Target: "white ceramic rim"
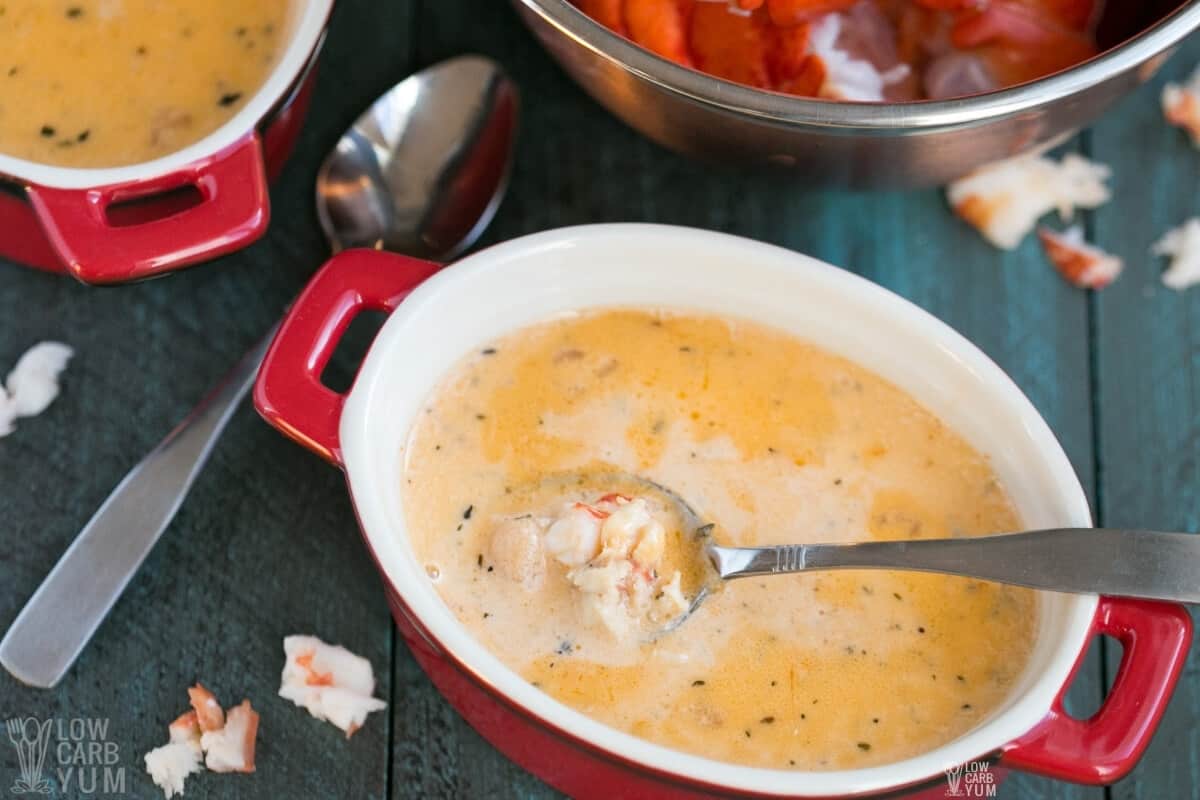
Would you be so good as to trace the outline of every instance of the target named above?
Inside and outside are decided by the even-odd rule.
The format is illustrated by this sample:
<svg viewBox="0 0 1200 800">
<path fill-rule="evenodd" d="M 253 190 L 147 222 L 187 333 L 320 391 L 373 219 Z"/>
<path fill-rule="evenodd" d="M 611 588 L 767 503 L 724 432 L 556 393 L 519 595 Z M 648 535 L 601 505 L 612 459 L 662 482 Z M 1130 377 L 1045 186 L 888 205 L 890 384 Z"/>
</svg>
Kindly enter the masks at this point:
<svg viewBox="0 0 1200 800">
<path fill-rule="evenodd" d="M 204 138 L 182 149 L 154 160 L 120 167 L 106 168 L 75 168 L 56 166 L 20 159 L 0 153 L 0 176 L 8 176 L 37 185 L 65 189 L 83 189 L 100 187 L 170 174 L 232 145 L 257 126 L 276 103 L 293 85 L 304 69 L 326 26 L 334 0 L 303 0 L 303 9 L 292 19 L 289 44 L 265 82 L 243 107 L 223 125 Z"/>
<path fill-rule="evenodd" d="M 460 326 L 443 316 L 448 309 L 478 315 L 480 307 L 498 309 L 501 316 L 531 293 L 567 308 L 579 305 L 572 292 L 608 292 L 620 254 L 648 253 L 657 268 L 634 279 L 678 287 L 672 280 L 697 274 L 696 263 L 721 264 L 727 270 L 747 266 L 809 288 L 813 298 L 825 293 L 816 316 L 827 313 L 826 304 L 839 302 L 856 312 L 851 330 L 882 320 L 894 333 L 882 347 L 897 341 L 925 342 L 939 362 L 952 365 L 953 379 L 975 388 L 970 396 L 989 406 L 985 425 L 1004 424 L 996 439 L 1036 453 L 1036 462 L 1022 458 L 1016 479 L 1048 499 L 1029 509 L 1014 495 L 1026 523 L 1040 527 L 1092 525 L 1086 497 L 1063 450 L 1045 422 L 1008 376 L 990 359 L 952 329 L 913 304 L 853 274 L 792 251 L 723 234 L 660 225 L 608 224 L 567 228 L 523 237 L 474 254 L 425 282 L 407 298 L 382 327 L 347 398 L 340 424 L 340 442 L 350 488 L 365 536 L 388 582 L 440 648 L 473 673 L 474 678 L 554 727 L 615 756 L 655 770 L 729 790 L 793 796 L 850 795 L 879 792 L 940 777 L 946 768 L 994 753 L 1032 729 L 1046 716 L 1086 645 L 1098 598 L 1043 594 L 1038 641 L 1026 673 L 1018 679 L 1008 704 L 973 730 L 936 750 L 896 763 L 856 770 L 798 772 L 737 766 L 676 751 L 610 728 L 548 697 L 507 668 L 468 633 L 442 601 L 406 541 L 400 499 L 400 449 L 412 418 L 423 408 L 432 389 L 454 361 L 493 337 L 467 338 L 455 344 L 431 343 L 428 329 L 416 340 L 413 332 L 431 313 L 443 339 L 454 339 Z M 539 288 L 519 273 L 527 264 L 561 262 L 562 270 Z M 400 438 L 395 448 L 380 445 L 380 425 L 391 425 Z M 599 258 L 611 269 L 606 273 L 566 266 Z M 728 270 L 723 281 L 710 281 L 708 292 L 731 292 Z M 455 350 L 448 358 L 420 355 L 423 348 Z M 937 386 L 937 378 L 922 374 L 908 379 Z M 691 302 L 671 302 L 667 308 L 703 307 Z M 1001 477 L 1013 492 L 1009 475 L 997 464 Z M 684 266 L 668 258 L 673 254 L 690 260 Z M 952 405 L 971 407 L 959 396 Z M 599 297 L 596 307 L 615 305 Z"/>
</svg>

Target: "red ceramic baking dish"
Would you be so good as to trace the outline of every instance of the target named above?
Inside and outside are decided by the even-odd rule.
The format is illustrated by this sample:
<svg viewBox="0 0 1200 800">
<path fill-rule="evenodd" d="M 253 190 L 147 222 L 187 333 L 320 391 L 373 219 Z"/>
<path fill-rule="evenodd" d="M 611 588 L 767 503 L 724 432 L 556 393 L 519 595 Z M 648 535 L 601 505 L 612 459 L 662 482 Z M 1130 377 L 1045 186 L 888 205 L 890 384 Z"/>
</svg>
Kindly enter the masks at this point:
<svg viewBox="0 0 1200 800">
<path fill-rule="evenodd" d="M 266 182 L 279 171 L 293 146 L 307 108 L 316 62 L 334 0 L 295 0 L 286 49 L 262 86 L 230 120 L 202 140 L 156 160 L 117 168 L 86 169 L 49 166 L 0 154 L 0 257 L 45 270 L 68 273 L 89 284 L 113 284 L 149 278 L 247 246 L 265 232 L 270 216 Z M 197 201 L 181 205 L 179 189 L 194 188 Z M 115 206 L 123 206 L 119 218 L 109 212 Z"/>
<path fill-rule="evenodd" d="M 280 431 L 344 469 L 364 538 L 382 574 L 395 619 L 412 653 L 445 697 L 480 733 L 514 761 L 574 797 L 946 797 L 946 773 L 966 764 L 997 779 L 1009 768 L 1087 784 L 1109 783 L 1129 773 L 1144 750 L 1171 696 L 1188 651 L 1192 621 L 1181 605 L 1041 592 L 1035 642 L 1026 667 L 1002 704 L 966 733 L 940 747 L 898 762 L 858 769 L 806 772 L 745 767 L 683 753 L 608 727 L 554 700 L 509 669 L 468 632 L 440 597 L 408 539 L 402 495 L 404 448 L 413 422 L 444 375 L 461 357 L 508 332 L 548 318 L 589 308 L 660 307 L 755 319 L 856 361 L 907 391 L 988 457 L 1028 528 L 1090 526 L 1087 498 L 1057 440 L 1035 409 L 999 367 L 953 330 L 910 303 L 856 276 L 796 253 L 738 238 L 682 228 L 641 225 L 597 225 L 532 235 L 476 253 L 450 267 L 372 251 L 343 251 L 322 268 L 289 312 L 267 356 L 255 388 L 256 407 Z M 1099 710 L 1086 720 L 1068 716 L 1061 701 L 1090 642 L 1100 635 L 1118 639 L 1124 649 L 1114 682 Z M 390 312 L 348 393 L 335 393 L 318 379 L 350 320 L 364 308 Z"/>
</svg>

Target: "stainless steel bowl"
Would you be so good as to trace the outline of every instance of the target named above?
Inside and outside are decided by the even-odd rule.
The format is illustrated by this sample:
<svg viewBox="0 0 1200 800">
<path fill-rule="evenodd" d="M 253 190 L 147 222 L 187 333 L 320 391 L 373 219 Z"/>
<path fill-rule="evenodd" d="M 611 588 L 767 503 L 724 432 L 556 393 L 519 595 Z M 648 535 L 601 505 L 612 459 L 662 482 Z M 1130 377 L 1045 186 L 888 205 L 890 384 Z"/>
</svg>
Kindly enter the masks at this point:
<svg viewBox="0 0 1200 800">
<path fill-rule="evenodd" d="M 1115 101 L 1150 78 L 1178 42 L 1200 25 L 1200 0 L 1183 3 L 1114 2 L 1098 33 L 1102 45 L 1116 44 L 1101 55 L 1064 72 L 1003 91 L 947 101 L 855 104 L 789 96 L 735 84 L 671 63 L 609 31 L 564 0 L 512 0 L 521 18 L 555 59 L 594 98 L 633 128 L 669 148 L 702 158 L 775 168 L 793 168 L 805 182 L 858 187 L 918 186 L 944 183 L 982 164 L 1064 138 L 1093 120 Z"/>
</svg>

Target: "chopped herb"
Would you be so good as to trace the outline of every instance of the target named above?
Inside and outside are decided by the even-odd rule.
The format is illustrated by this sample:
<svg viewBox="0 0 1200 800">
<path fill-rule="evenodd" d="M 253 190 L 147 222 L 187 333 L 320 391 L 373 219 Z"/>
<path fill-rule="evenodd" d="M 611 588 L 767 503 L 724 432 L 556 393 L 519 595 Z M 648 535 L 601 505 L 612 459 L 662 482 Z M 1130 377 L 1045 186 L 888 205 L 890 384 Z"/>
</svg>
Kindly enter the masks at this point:
<svg viewBox="0 0 1200 800">
<path fill-rule="evenodd" d="M 744 734 L 746 738 L 751 738 L 752 735 L 749 729 L 744 729 Z"/>
<path fill-rule="evenodd" d="M 441 444 L 437 444 L 436 446 L 435 444 L 435 451 L 439 451 L 442 449 L 442 445 Z"/>
<path fill-rule="evenodd" d="M 491 617 L 490 612 L 483 612 L 483 618 L 486 618 L 484 619 Z"/>
<path fill-rule="evenodd" d="M 218 104 L 223 107 L 227 107 L 232 105 L 240 100 L 242 96 L 242 92 L 230 92 L 222 95 L 218 100 Z"/>
<path fill-rule="evenodd" d="M 789 765 L 794 766 L 795 766 L 795 760 L 789 760 Z"/>
<path fill-rule="evenodd" d="M 833 481 L 834 485 L 841 485 L 843 481 L 842 480 L 841 478 L 837 478 Z"/>
<path fill-rule="evenodd" d="M 967 703 L 965 703 L 960 707 L 964 710 L 969 710 L 972 708 L 971 704 Z"/>
<path fill-rule="evenodd" d="M 461 531 L 463 527 L 463 524 L 461 523 L 457 525 L 456 530 L 457 531 Z"/>
<path fill-rule="evenodd" d="M 482 350 L 481 353 L 482 355 L 487 356 L 493 355 L 497 352 L 496 348 L 489 347 Z"/>
<path fill-rule="evenodd" d="M 924 627 L 920 625 L 917 629 L 918 633 L 923 634 L 926 632 Z"/>
<path fill-rule="evenodd" d="M 60 148 L 69 148 L 74 146 L 75 142 L 68 139 L 64 139 L 56 143 L 56 146 Z"/>
<path fill-rule="evenodd" d="M 550 668 L 554 668 L 555 666 L 555 662 L 552 661 L 548 663 Z"/>
<path fill-rule="evenodd" d="M 563 655 L 569 654 L 573 651 L 574 647 L 570 641 L 565 640 L 561 642 L 556 651 L 558 654 Z"/>
<path fill-rule="evenodd" d="M 486 419 L 485 415 L 481 413 L 477 413 L 476 415 L 476 419 L 481 421 Z"/>
<path fill-rule="evenodd" d="M 898 601 L 902 600 L 902 596 L 899 593 L 893 592 L 893 597 Z"/>
<path fill-rule="evenodd" d="M 764 717 L 760 720 L 760 724 L 773 724 L 775 720 L 775 717 L 769 715 Z"/>
<path fill-rule="evenodd" d="M 806 714 L 802 713 L 801 712 L 800 717 L 803 720 L 807 719 L 806 718 Z"/>
<path fill-rule="evenodd" d="M 962 675 L 956 675 L 956 679 L 960 682 L 965 682 L 965 677 Z"/>
<path fill-rule="evenodd" d="M 238 38 L 245 36 L 248 31 L 245 26 L 239 26 L 235 31 L 235 36 L 240 37 Z"/>
<path fill-rule="evenodd" d="M 77 6 L 71 6 L 66 11 L 66 16 L 69 18 L 77 18 L 83 15 L 83 11 L 82 7 Z"/>
<path fill-rule="evenodd" d="M 40 130 L 40 135 L 45 138 L 53 138 L 56 134 L 56 129 L 49 125 L 43 125 Z"/>
<path fill-rule="evenodd" d="M 880 719 L 876 717 L 876 718 L 871 719 L 873 724 L 878 724 L 880 721 Z"/>
<path fill-rule="evenodd" d="M 487 568 L 487 572 L 493 572 L 494 568 L 493 566 L 489 565 Z"/>
<path fill-rule="evenodd" d="M 17 75 L 19 70 L 18 66 L 13 66 L 8 70 L 7 74 L 9 77 L 13 77 Z"/>
<path fill-rule="evenodd" d="M 473 512 L 473 504 L 469 505 L 463 513 L 463 519 L 468 521 L 471 517 Z"/>
<path fill-rule="evenodd" d="M 682 346 L 679 348 L 680 352 L 688 353 L 692 351 L 692 348 L 689 346 Z"/>
<path fill-rule="evenodd" d="M 771 686 L 775 686 L 777 685 L 777 681 L 775 680 L 771 680 L 770 683 Z"/>
<path fill-rule="evenodd" d="M 861 750 L 865 752 L 871 750 L 871 745 L 866 742 L 858 742 L 857 747 Z"/>
<path fill-rule="evenodd" d="M 77 134 L 76 141 L 81 143 L 87 141 L 90 135 L 90 129 L 86 129 Z"/>
<path fill-rule="evenodd" d="M 483 557 L 481 553 L 477 555 L 477 566 L 481 568 L 482 568 L 483 564 Z"/>
<path fill-rule="evenodd" d="M 776 449 L 773 447 L 768 447 L 767 449 L 768 453 L 772 454 L 776 454 Z"/>
<path fill-rule="evenodd" d="M 691 685 L 694 687 L 706 685 L 706 681 L 697 679 L 693 681 Z"/>
</svg>

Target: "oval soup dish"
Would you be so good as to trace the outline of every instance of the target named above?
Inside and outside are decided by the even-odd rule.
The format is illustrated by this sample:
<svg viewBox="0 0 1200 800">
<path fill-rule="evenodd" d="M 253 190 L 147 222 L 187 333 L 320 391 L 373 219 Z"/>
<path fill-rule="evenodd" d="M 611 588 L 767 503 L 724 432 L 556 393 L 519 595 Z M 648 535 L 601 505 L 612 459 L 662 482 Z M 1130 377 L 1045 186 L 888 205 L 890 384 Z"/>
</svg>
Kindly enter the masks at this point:
<svg viewBox="0 0 1200 800">
<path fill-rule="evenodd" d="M 270 216 L 266 180 L 277 172 L 294 144 L 310 95 L 313 69 L 333 0 L 276 0 L 251 7 L 230 2 L 158 4 L 137 0 L 80 0 L 62 4 L 11 2 L 0 19 L 0 111 L 18 107 L 22 113 L 0 115 L 0 255 L 37 268 L 68 272 L 86 283 L 118 283 L 151 277 L 244 247 L 264 233 Z M 44 48 L 46 40 L 60 42 L 60 48 Z M 101 64 L 87 72 L 82 64 Z"/>
<path fill-rule="evenodd" d="M 449 508 L 475 526 L 491 525 L 500 515 L 458 509 L 463 499 L 431 473 L 428 499 L 416 503 L 405 482 L 434 464 L 419 431 L 442 386 L 506 343 L 521 349 L 522 329 L 548 323 L 560 331 L 605 320 L 609 310 L 620 309 L 618 325 L 650 324 L 661 309 L 662 335 L 723 342 L 724 321 L 748 320 L 749 336 L 804 356 L 799 371 L 828 369 L 865 380 L 870 390 L 947 430 L 947 445 L 982 477 L 994 473 L 1012 505 L 996 502 L 988 521 L 1037 528 L 1090 525 L 1085 495 L 1050 430 L 1003 372 L 958 334 L 916 307 L 855 276 L 790 251 L 718 234 L 660 226 L 604 224 L 534 235 L 485 250 L 438 274 L 436 265 L 368 251 L 346 251 L 322 268 L 285 320 L 256 383 L 255 404 L 272 425 L 344 468 L 365 538 L 385 577 L 389 600 L 409 647 L 443 694 L 493 744 L 527 769 L 574 796 L 710 795 L 846 796 L 908 791 L 944 792 L 944 769 L 974 760 L 999 758 L 1003 765 L 1085 782 L 1112 781 L 1133 767 L 1153 732 L 1181 668 L 1190 636 L 1190 618 L 1180 606 L 1039 592 L 1023 663 L 983 712 L 917 752 L 881 747 L 880 763 L 849 740 L 850 756 L 781 767 L 751 748 L 741 754 L 685 744 L 659 730 L 640 738 L 582 713 L 529 683 L 451 610 L 429 573 L 463 571 L 453 562 L 429 571 L 425 515 L 443 520 Z M 1090 639 L 1099 633 L 1118 637 L 1126 648 L 1114 687 L 1098 714 L 1085 722 L 1066 717 L 1060 699 Z M 800 608 L 796 596 L 812 589 L 890 591 L 909 576 L 859 572 L 797 578 L 751 579 L 709 601 L 719 613 L 723 594 Z M 351 317 L 364 307 L 392 311 L 345 397 L 322 386 L 317 378 Z M 672 636 L 705 631 L 704 608 Z M 794 475 L 831 476 L 814 462 L 794 465 Z M 792 710 L 755 718 L 756 727 L 781 724 Z M 796 536 L 838 540 L 855 534 L 824 530 Z M 790 519 L 789 507 L 763 510 L 772 521 Z M 790 503 L 829 502 L 817 490 Z M 845 686 L 819 689 L 844 702 Z M 544 456 L 533 443 L 526 468 Z M 771 541 L 786 539 L 792 530 L 770 531 Z M 824 724 L 847 725 L 834 714 Z M 551 669 L 543 659 L 539 683 Z M 539 656 L 535 636 L 528 655 Z"/>
</svg>

